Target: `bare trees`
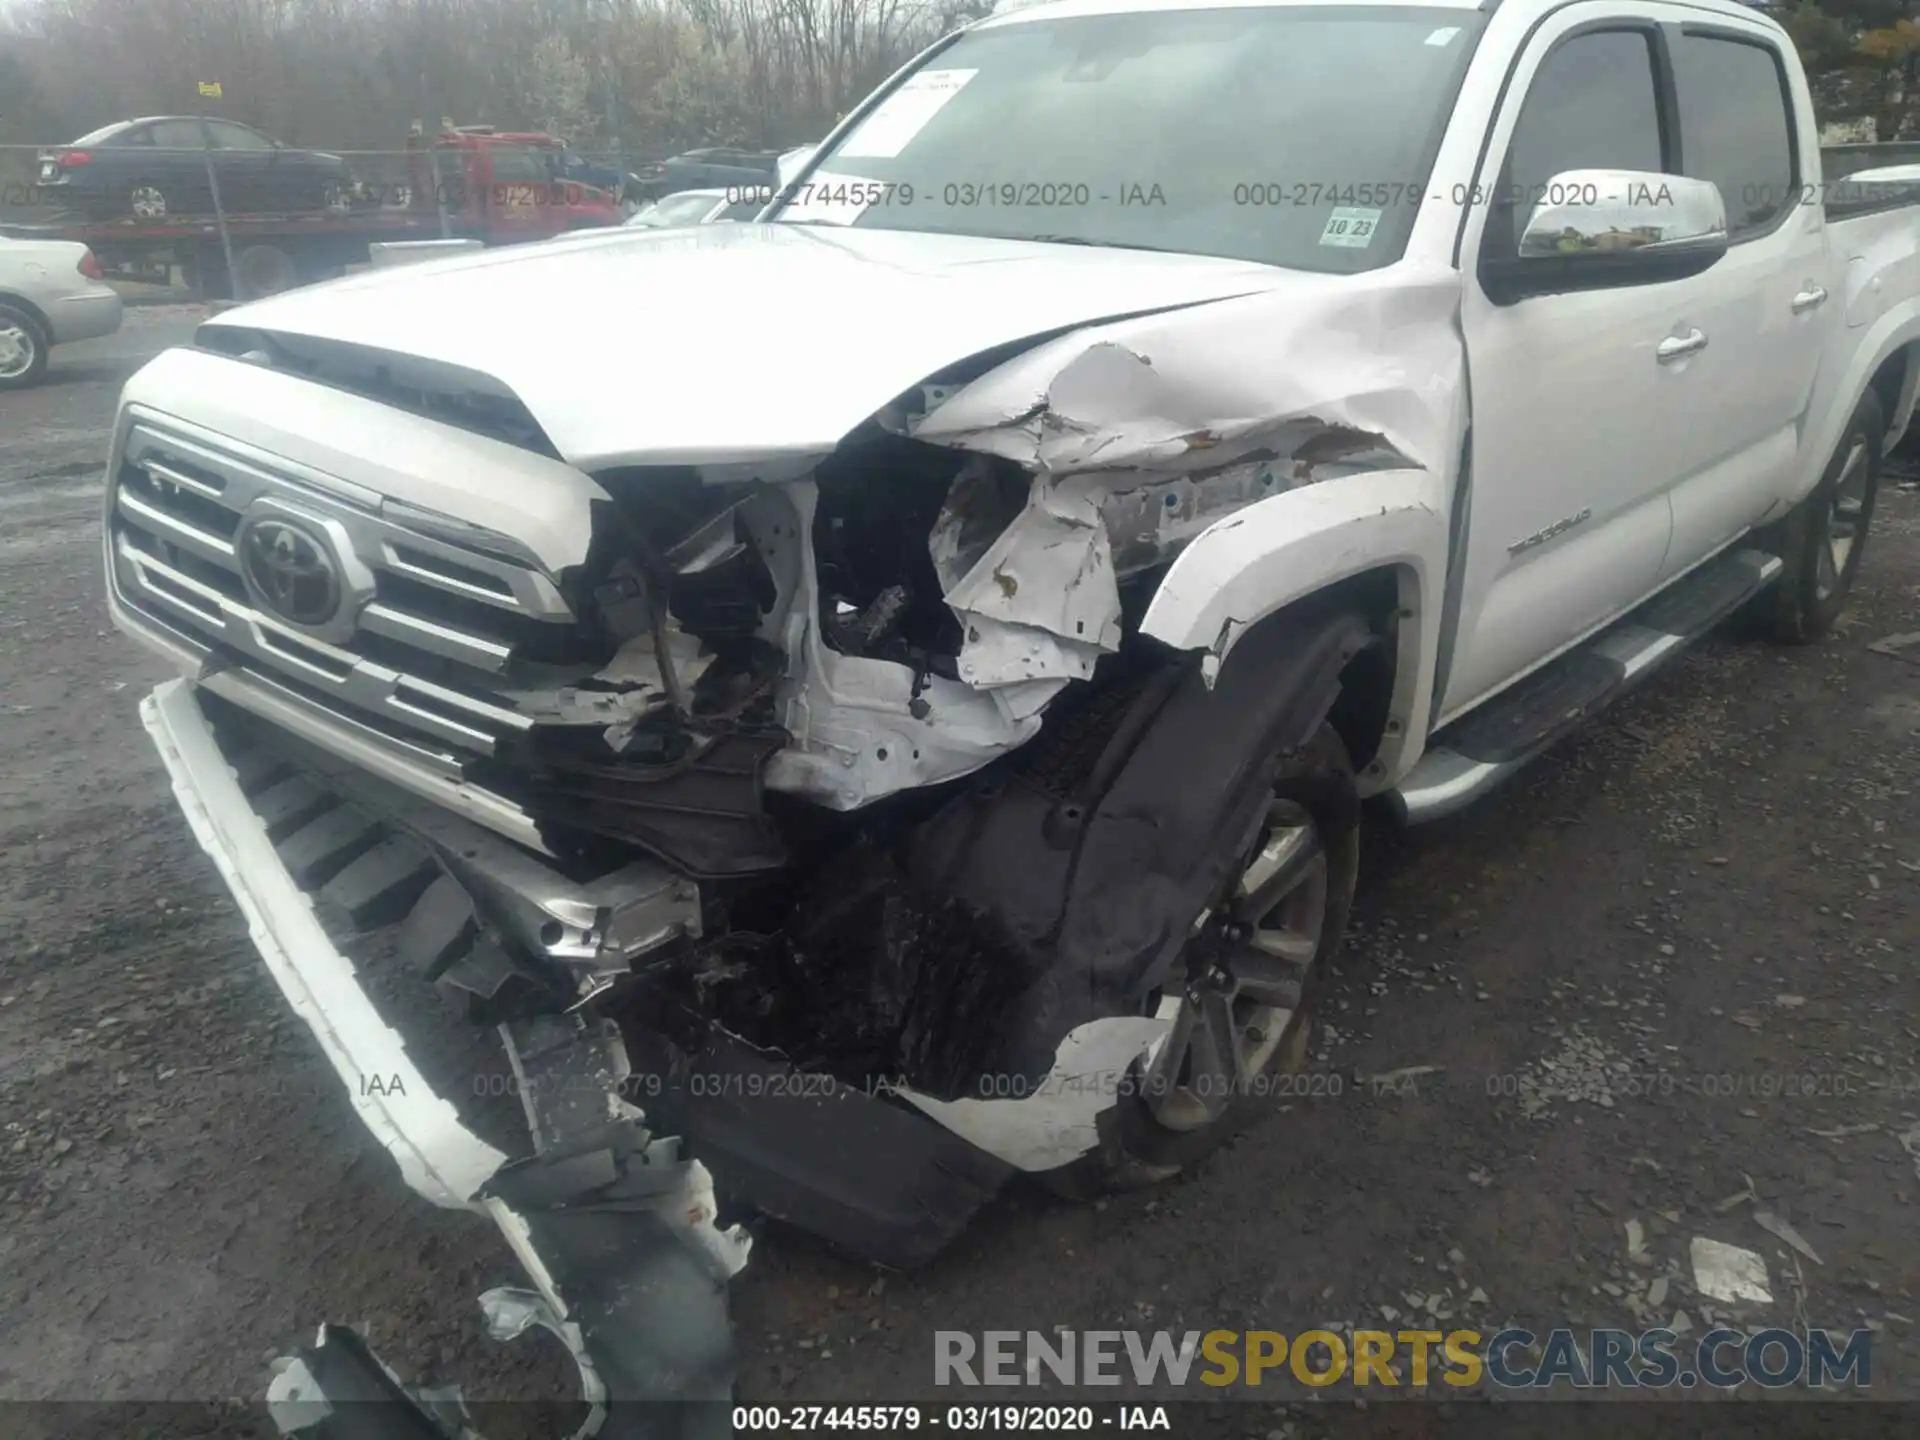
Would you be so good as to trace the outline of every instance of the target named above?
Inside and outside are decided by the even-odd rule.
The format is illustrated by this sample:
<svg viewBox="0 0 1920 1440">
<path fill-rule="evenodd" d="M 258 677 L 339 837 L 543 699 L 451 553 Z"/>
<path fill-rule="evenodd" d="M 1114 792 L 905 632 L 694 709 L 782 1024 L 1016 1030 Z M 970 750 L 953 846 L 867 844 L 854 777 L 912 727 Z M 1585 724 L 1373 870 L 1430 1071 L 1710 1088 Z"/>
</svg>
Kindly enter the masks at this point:
<svg viewBox="0 0 1920 1440">
<path fill-rule="evenodd" d="M 903 60 L 989 0 L 16 0 L 0 13 L 0 141 L 45 142 L 131 115 L 205 110 L 252 122 L 295 143 L 347 149 L 391 146 L 415 119 L 549 129 L 583 144 L 607 143 L 616 135 L 635 148 L 673 148 L 701 142 L 780 145 L 812 139 Z M 202 101 L 202 80 L 220 81 L 222 99 Z"/>
</svg>

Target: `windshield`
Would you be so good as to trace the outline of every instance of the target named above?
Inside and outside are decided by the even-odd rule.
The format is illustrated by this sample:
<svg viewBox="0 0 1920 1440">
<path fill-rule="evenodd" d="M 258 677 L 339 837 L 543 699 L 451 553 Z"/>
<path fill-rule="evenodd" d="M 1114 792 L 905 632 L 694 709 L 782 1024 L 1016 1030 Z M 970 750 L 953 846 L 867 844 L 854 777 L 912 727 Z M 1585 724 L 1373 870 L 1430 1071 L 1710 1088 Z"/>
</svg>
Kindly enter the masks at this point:
<svg viewBox="0 0 1920 1440">
<path fill-rule="evenodd" d="M 1307 271 L 1358 272 L 1389 263 L 1401 254 L 1482 18 L 1449 8 L 1314 6 L 1135 12 L 994 25 L 963 34 L 887 95 L 795 185 L 777 220 L 1160 249 L 1253 260 Z"/>
</svg>

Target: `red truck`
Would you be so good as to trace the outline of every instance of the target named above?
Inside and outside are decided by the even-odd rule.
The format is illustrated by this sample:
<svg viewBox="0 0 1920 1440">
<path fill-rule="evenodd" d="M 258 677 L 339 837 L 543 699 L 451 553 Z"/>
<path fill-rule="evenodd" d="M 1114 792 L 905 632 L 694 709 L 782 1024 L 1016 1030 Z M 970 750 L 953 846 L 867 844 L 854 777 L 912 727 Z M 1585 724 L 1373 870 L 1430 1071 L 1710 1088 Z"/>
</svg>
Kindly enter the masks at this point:
<svg viewBox="0 0 1920 1440">
<path fill-rule="evenodd" d="M 110 278 L 171 281 L 176 271 L 203 298 L 251 299 L 338 275 L 349 265 L 367 262 L 369 243 L 447 238 L 477 239 L 488 245 L 545 239 L 570 230 L 616 224 L 624 217 L 616 191 L 568 178 L 566 145 L 552 135 L 463 129 L 409 138 L 403 159 L 404 181 L 364 186 L 353 204 L 342 209 L 303 213 L 235 213 L 160 219 L 58 220 L 0 227 L 0 234 L 21 238 L 74 240 L 89 245 Z"/>
</svg>

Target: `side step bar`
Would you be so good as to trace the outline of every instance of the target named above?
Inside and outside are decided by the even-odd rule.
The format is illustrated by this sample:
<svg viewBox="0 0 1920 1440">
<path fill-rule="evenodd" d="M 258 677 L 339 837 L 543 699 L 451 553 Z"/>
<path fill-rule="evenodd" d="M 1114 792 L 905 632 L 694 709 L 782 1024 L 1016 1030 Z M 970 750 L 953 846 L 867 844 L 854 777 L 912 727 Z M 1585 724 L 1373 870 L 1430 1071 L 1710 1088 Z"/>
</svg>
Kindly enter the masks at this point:
<svg viewBox="0 0 1920 1440">
<path fill-rule="evenodd" d="M 1704 564 L 1592 640 L 1556 660 L 1439 732 L 1408 776 L 1383 798 L 1401 823 L 1412 825 L 1444 818 L 1470 805 L 1637 685 L 1771 583 L 1784 567 L 1779 557 L 1750 549 L 1730 552 Z"/>
</svg>

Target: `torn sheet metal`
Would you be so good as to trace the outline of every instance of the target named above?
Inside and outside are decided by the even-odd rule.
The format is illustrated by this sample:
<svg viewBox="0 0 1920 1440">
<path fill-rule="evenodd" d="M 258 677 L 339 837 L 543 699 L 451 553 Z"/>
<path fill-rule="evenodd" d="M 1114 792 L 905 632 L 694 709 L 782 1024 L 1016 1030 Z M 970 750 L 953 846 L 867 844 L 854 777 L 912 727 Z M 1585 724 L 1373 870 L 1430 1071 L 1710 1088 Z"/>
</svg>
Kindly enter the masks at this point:
<svg viewBox="0 0 1920 1440">
<path fill-rule="evenodd" d="M 820 633 L 818 579 L 812 547 L 795 547 L 775 576 L 791 566 L 794 590 L 780 604 L 787 669 L 779 688 L 782 723 L 791 740 L 770 762 L 764 780 L 769 788 L 797 794 L 837 810 L 853 810 L 890 794 L 968 775 L 1031 738 L 1040 728 L 1039 708 L 1050 695 L 1029 686 L 1065 684 L 1018 675 L 1022 685 L 1012 703 L 1004 704 L 991 692 L 936 675 L 916 676 L 906 665 L 840 654 L 824 643 Z M 811 534 L 818 495 L 812 483 L 798 483 L 786 489 L 799 535 Z"/>
<path fill-rule="evenodd" d="M 1440 266 L 1394 266 L 1362 275 L 1295 277 L 1271 292 L 1083 329 L 1037 347 L 966 385 L 909 426 L 918 439 L 1001 456 L 1048 475 L 1128 469 L 1180 473 L 1216 467 L 1258 446 L 1289 459 L 1319 438 L 1378 456 L 1374 468 L 1415 466 L 1440 472 L 1453 452 L 1453 417 L 1463 380 L 1463 355 L 1457 332 L 1458 274 Z"/>
<path fill-rule="evenodd" d="M 1024 705 L 1001 704 L 998 692 L 983 692 L 935 675 L 917 679 L 905 665 L 838 655 L 820 644 L 812 626 L 802 642 L 810 659 L 804 667 L 791 671 L 781 687 L 783 722 L 791 741 L 769 761 L 764 782 L 769 788 L 800 795 L 836 810 L 852 810 L 894 793 L 968 775 L 1028 740 L 1041 728 L 1035 691 L 1019 688 Z M 1064 681 L 1038 683 L 1057 690 Z"/>
<path fill-rule="evenodd" d="M 1117 651 L 1121 638 L 1119 597 L 1106 525 L 1100 511 L 1097 482 L 1072 479 L 1056 482 L 1043 477 L 1035 481 L 1028 504 L 944 595 L 965 630 L 957 672 L 968 685 L 987 687 L 1048 679 L 1088 679 L 1100 654 Z M 954 557 L 935 551 L 935 565 L 951 568 Z M 944 539 L 954 528 L 936 526 L 935 540 Z"/>
<path fill-rule="evenodd" d="M 1172 558 L 1186 544 L 1224 516 L 1310 479 L 1312 467 L 1304 460 L 1283 460 L 1263 452 L 1212 472 L 1172 476 L 1139 474 L 1107 476 L 1108 486 L 1098 498 L 1108 536 L 1116 575 L 1122 578 Z"/>
</svg>

